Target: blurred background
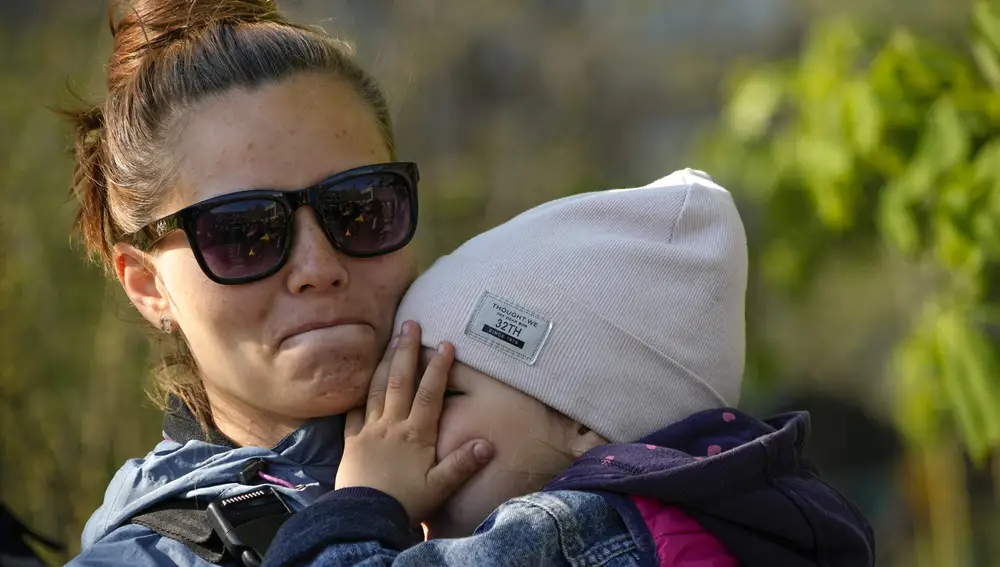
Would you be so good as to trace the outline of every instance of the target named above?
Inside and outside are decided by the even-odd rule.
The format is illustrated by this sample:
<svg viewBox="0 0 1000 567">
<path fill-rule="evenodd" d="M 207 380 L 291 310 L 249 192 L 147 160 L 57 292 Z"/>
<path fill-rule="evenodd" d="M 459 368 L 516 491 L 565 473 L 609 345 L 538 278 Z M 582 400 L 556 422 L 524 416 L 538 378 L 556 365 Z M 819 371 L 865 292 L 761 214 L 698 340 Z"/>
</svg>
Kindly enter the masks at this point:
<svg viewBox="0 0 1000 567">
<path fill-rule="evenodd" d="M 758 415 L 805 408 L 814 415 L 811 456 L 828 478 L 861 506 L 877 531 L 880 566 L 955 567 L 1000 564 L 1000 376 L 997 363 L 1000 311 L 1000 5 L 974 0 L 527 0 L 283 0 L 278 5 L 297 22 L 316 24 L 355 43 L 358 59 L 382 81 L 392 100 L 401 157 L 419 162 L 422 168 L 420 250 L 426 262 L 529 207 L 570 193 L 645 184 L 685 165 L 705 169 L 734 193 L 745 219 L 751 248 L 747 379 L 742 407 Z M 75 209 L 67 194 L 71 168 L 68 131 L 50 109 L 101 96 L 104 63 L 110 52 L 106 5 L 100 0 L 0 0 L 0 500 L 34 530 L 68 544 L 65 554 L 41 551 L 54 564 L 78 552 L 82 525 L 102 500 L 105 485 L 125 459 L 144 455 L 160 438 L 160 416 L 143 396 L 157 351 L 118 287 L 87 261 L 68 233 Z"/>
</svg>

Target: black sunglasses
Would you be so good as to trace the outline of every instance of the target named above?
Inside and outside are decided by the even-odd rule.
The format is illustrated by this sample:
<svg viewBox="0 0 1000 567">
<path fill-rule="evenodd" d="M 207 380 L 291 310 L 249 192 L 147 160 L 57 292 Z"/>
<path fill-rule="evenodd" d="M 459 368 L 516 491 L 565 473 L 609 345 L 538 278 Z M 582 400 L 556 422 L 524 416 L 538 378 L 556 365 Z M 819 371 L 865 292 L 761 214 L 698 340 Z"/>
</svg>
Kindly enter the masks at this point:
<svg viewBox="0 0 1000 567">
<path fill-rule="evenodd" d="M 415 234 L 418 216 L 417 185 L 419 174 L 415 163 L 384 163 L 360 167 L 338 173 L 311 187 L 292 191 L 266 190 L 246 190 L 219 196 L 194 204 L 155 221 L 127 237 L 140 250 L 147 251 L 169 232 L 179 229 L 185 232 L 197 262 L 207 277 L 220 284 L 231 285 L 249 283 L 273 275 L 285 265 L 291 253 L 294 215 L 299 207 L 310 205 L 333 248 L 352 258 L 368 258 L 391 253 L 406 246 Z"/>
</svg>

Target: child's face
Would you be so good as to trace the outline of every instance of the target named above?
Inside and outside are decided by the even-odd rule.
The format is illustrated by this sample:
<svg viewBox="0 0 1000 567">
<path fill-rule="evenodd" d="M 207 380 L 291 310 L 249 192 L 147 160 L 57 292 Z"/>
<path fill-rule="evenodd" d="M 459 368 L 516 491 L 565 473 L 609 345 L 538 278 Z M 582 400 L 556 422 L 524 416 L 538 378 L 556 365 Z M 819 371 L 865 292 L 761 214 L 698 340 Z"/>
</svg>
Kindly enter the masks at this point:
<svg viewBox="0 0 1000 567">
<path fill-rule="evenodd" d="M 492 461 L 450 498 L 427 524 L 431 538 L 467 536 L 501 504 L 511 498 L 535 492 L 562 470 L 569 466 L 575 456 L 572 447 L 579 436 L 576 424 L 532 398 L 464 364 L 457 362 L 453 365 L 449 378 L 449 388 L 440 422 L 437 455 L 439 460 L 472 439 L 483 438 L 492 441 L 495 452 Z M 423 368 L 433 353 L 432 349 L 425 349 L 421 360 Z"/>
</svg>

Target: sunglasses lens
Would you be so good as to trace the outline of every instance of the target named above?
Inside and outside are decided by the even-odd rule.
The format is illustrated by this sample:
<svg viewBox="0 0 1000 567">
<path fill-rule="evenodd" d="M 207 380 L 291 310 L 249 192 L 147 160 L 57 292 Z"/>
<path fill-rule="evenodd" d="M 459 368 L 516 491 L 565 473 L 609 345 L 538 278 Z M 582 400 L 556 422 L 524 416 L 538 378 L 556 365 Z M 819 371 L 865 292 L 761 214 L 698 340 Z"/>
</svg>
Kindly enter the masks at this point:
<svg viewBox="0 0 1000 567">
<path fill-rule="evenodd" d="M 285 249 L 288 235 L 288 216 L 283 205 L 279 202 L 265 199 L 251 199 L 224 204 L 204 212 L 195 219 L 196 242 L 208 268 L 215 276 L 225 279 L 251 278 L 263 274 L 280 263 Z"/>
<path fill-rule="evenodd" d="M 359 256 L 372 256 L 398 249 L 413 235 L 411 204 L 413 194 L 412 185 L 406 177 L 390 172 L 378 172 L 351 178 L 323 188 L 318 195 L 317 211 L 323 220 L 327 232 L 344 254 Z"/>
</svg>

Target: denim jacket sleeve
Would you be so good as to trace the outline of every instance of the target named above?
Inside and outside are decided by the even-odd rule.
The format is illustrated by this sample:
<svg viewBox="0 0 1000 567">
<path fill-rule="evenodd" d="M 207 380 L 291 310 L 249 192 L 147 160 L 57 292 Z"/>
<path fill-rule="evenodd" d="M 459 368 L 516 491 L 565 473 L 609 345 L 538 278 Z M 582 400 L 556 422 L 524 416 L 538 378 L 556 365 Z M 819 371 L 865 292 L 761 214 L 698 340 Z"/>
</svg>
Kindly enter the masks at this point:
<svg viewBox="0 0 1000 567">
<path fill-rule="evenodd" d="M 517 567 L 530 565 L 627 567 L 639 565 L 635 544 L 621 518 L 600 496 L 581 492 L 539 493 L 509 501 L 495 511 L 473 535 L 466 538 L 433 540 L 412 545 L 406 514 L 397 501 L 381 492 L 362 488 L 335 491 L 323 497 L 285 523 L 273 541 L 263 567 L 291 566 L 302 567 L 337 566 L 420 566 L 424 565 L 494 567 Z"/>
<path fill-rule="evenodd" d="M 161 567 L 180 565 L 195 567 L 212 567 L 212 564 L 200 558 L 181 542 L 161 536 L 144 527 L 128 523 L 116 529 L 86 549 L 67 563 L 67 567 L 85 567 L 98 566 Z"/>
</svg>

